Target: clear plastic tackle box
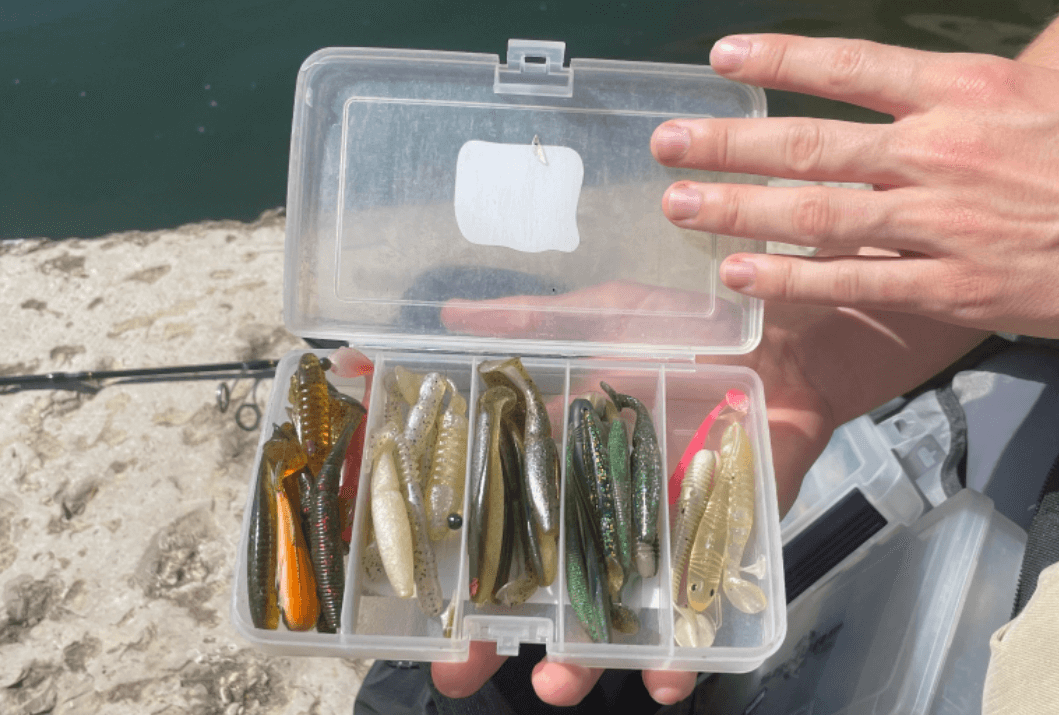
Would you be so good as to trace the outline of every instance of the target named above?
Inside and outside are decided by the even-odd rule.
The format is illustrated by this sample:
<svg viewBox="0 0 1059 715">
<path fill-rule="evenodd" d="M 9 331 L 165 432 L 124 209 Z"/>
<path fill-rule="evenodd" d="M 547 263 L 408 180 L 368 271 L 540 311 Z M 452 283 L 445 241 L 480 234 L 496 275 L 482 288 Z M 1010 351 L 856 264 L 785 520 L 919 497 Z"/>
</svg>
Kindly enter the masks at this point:
<svg viewBox="0 0 1059 715">
<path fill-rule="evenodd" d="M 806 474 L 795 502 L 781 522 L 787 601 L 792 604 L 803 594 L 835 575 L 839 571 L 850 568 L 871 549 L 874 544 L 887 538 L 892 530 L 902 525 L 911 526 L 929 507 L 884 440 L 877 427 L 868 416 L 862 416 L 837 428 L 824 451 Z"/>
<path fill-rule="evenodd" d="M 995 510 L 991 499 L 966 488 L 909 526 L 898 525 L 850 566 L 835 573 L 798 597 L 790 605 L 788 638 L 782 648 L 753 673 L 715 677 L 706 687 L 707 711 L 721 715 L 862 715 L 958 715 L 979 712 L 991 634 L 1010 618 L 1026 537 L 1025 532 Z"/>
<path fill-rule="evenodd" d="M 339 631 L 333 634 L 256 629 L 248 614 L 246 565 L 250 505 L 258 467 L 254 467 L 235 572 L 231 618 L 244 637 L 269 652 L 440 661 L 464 661 L 471 640 L 496 641 L 498 653 L 516 653 L 519 643 L 545 643 L 550 657 L 590 666 L 748 672 L 762 663 L 784 641 L 786 618 L 779 521 L 762 383 L 750 369 L 695 363 L 695 355 L 747 353 L 761 340 L 762 304 L 726 290 L 717 278 L 718 263 L 731 253 L 758 250 L 754 242 L 676 228 L 660 212 L 664 189 L 677 179 L 764 183 L 760 177 L 708 174 L 665 168 L 653 160 L 648 143 L 655 126 L 676 117 L 764 117 L 764 92 L 720 78 L 709 67 L 575 59 L 564 65 L 564 44 L 511 40 L 505 65 L 494 55 L 362 48 L 321 50 L 304 63 L 297 82 L 288 191 L 284 294 L 286 327 L 300 336 L 348 342 L 375 361 L 373 397 L 385 395 L 380 380 L 398 365 L 418 372 L 437 371 L 452 379 L 470 406 L 470 424 L 483 383 L 476 369 L 483 359 L 519 355 L 552 410 L 552 432 L 564 454 L 567 404 L 603 380 L 643 401 L 652 413 L 668 478 L 700 422 L 731 389 L 743 390 L 751 401 L 744 423 L 753 445 L 756 506 L 744 564 L 764 557 L 766 611 L 750 616 L 730 609 L 710 648 L 680 648 L 674 644 L 667 502 L 661 499 L 659 574 L 626 587 L 624 603 L 639 615 L 640 632 L 596 644 L 580 629 L 567 596 L 563 563 L 565 532 L 560 530 L 558 578 L 520 606 L 475 605 L 468 597 L 468 527 L 435 545 L 445 600 L 456 603 L 452 637 L 445 638 L 441 619 L 425 617 L 414 599 L 398 599 L 386 581 L 371 582 L 360 567 L 371 481 L 362 467 Z M 300 352 L 281 360 L 263 425 L 286 419 L 287 386 Z M 381 424 L 382 399 L 371 399 L 366 421 L 369 432 Z M 339 389 L 359 397 L 361 387 L 333 380 Z"/>
</svg>

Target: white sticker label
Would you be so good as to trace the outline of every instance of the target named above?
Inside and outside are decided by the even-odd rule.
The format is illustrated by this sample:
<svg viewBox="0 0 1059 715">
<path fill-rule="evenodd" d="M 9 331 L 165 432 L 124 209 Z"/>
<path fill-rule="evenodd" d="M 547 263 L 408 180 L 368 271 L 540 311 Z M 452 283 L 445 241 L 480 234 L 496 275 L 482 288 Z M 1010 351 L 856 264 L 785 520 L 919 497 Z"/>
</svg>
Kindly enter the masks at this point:
<svg viewBox="0 0 1059 715">
<path fill-rule="evenodd" d="M 454 205 L 457 222 L 462 235 L 473 244 L 499 246 L 532 253 L 553 250 L 573 252 L 580 242 L 576 221 L 576 211 L 584 174 L 583 160 L 576 151 L 568 147 L 546 145 L 537 140 L 523 145 L 473 141 L 466 142 L 458 153 Z"/>
</svg>

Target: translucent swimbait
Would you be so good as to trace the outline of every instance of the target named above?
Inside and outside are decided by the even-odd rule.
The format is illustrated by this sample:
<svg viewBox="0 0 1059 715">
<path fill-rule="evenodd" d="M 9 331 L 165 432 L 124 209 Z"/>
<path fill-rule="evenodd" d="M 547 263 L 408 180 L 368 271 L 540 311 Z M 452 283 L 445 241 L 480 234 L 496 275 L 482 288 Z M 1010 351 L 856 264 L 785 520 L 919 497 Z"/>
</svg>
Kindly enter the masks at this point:
<svg viewBox="0 0 1059 715">
<path fill-rule="evenodd" d="M 736 608 L 748 614 L 758 613 L 767 607 L 767 599 L 759 586 L 744 579 L 739 576 L 743 553 L 753 526 L 754 504 L 754 487 L 752 447 L 748 435 L 740 423 L 736 422 L 727 428 L 722 439 L 722 476 L 732 481 L 729 512 L 729 531 L 727 548 L 725 556 L 724 587 L 725 594 Z"/>
<path fill-rule="evenodd" d="M 437 372 L 429 372 L 422 378 L 417 400 L 409 411 L 403 435 L 408 443 L 418 472 L 419 464 L 429 442 L 428 435 L 435 426 L 447 386 L 445 379 Z"/>
<path fill-rule="evenodd" d="M 680 587 L 696 535 L 713 488 L 714 476 L 718 461 L 716 453 L 710 450 L 700 450 L 693 457 L 683 479 L 678 504 L 678 513 L 673 537 L 672 588 L 674 603 L 680 603 Z"/>
<path fill-rule="evenodd" d="M 449 516 L 455 514 L 462 518 L 467 455 L 467 443 L 469 424 L 466 414 L 467 403 L 450 379 L 448 383 L 451 394 L 448 405 L 442 414 L 427 486 L 427 500 L 429 508 L 429 530 L 431 539 L 435 541 L 441 540 L 451 532 L 448 526 Z"/>
<path fill-rule="evenodd" d="M 371 487 L 371 501 L 372 517 L 378 549 L 388 579 L 398 598 L 411 598 L 413 591 L 413 547 L 411 530 L 395 462 L 392 441 L 382 446 L 373 440 L 372 455 L 374 460 Z"/>
<path fill-rule="evenodd" d="M 339 505 L 339 484 L 346 451 L 353 434 L 363 421 L 366 411 L 355 399 L 341 395 L 333 398 L 333 407 L 341 404 L 343 416 L 337 421 L 342 425 L 342 432 L 336 439 L 315 480 L 311 495 L 308 537 L 321 612 L 318 628 L 320 632 L 334 633 L 338 631 L 345 580 Z"/>
<path fill-rule="evenodd" d="M 650 413 L 641 401 L 631 396 L 618 393 L 607 383 L 601 382 L 601 386 L 619 409 L 632 408 L 637 415 L 632 437 L 633 507 L 633 516 L 637 542 L 634 560 L 638 571 L 643 578 L 650 578 L 657 572 L 658 554 L 658 512 L 662 481 L 662 461 L 658 440 Z"/>
<path fill-rule="evenodd" d="M 424 378 L 423 374 L 412 371 L 402 366 L 398 365 L 394 369 L 392 374 L 395 380 L 395 384 L 402 398 L 408 406 L 414 405 L 419 398 L 421 385 Z"/>
<path fill-rule="evenodd" d="M 534 520 L 544 534 L 557 533 L 559 512 L 558 485 L 559 466 L 558 455 L 552 435 L 549 417 L 541 394 L 518 357 L 482 362 L 478 371 L 489 386 L 503 384 L 512 385 L 524 400 L 525 418 L 523 440 L 525 455 L 525 472 Z"/>
<path fill-rule="evenodd" d="M 491 602 L 496 589 L 507 510 L 505 500 L 503 471 L 500 453 L 501 424 L 505 413 L 513 407 L 517 398 L 515 392 L 504 386 L 495 386 L 485 391 L 479 398 L 472 472 L 474 490 L 470 555 L 471 559 L 470 597 L 474 603 L 481 604 Z"/>
<path fill-rule="evenodd" d="M 291 378 L 289 398 L 294 414 L 294 422 L 299 439 L 306 454 L 310 470 L 314 476 L 318 473 L 330 449 L 332 437 L 330 427 L 330 405 L 328 385 L 324 371 L 331 366 L 327 358 L 320 360 L 314 353 L 305 353 L 300 357 L 298 369 Z"/>
<path fill-rule="evenodd" d="M 395 372 L 391 372 L 383 377 L 383 385 L 386 391 L 382 421 L 383 424 L 392 423 L 396 425 L 400 425 L 404 423 L 404 413 L 407 405 L 399 388 Z"/>
<path fill-rule="evenodd" d="M 701 613 L 697 613 L 690 608 L 675 606 L 677 615 L 675 620 L 674 635 L 676 643 L 681 647 L 696 648 L 702 648 L 711 646 L 715 640 L 716 628 L 708 615 Z"/>
<path fill-rule="evenodd" d="M 311 561 L 298 518 L 293 510 L 285 490 L 277 489 L 276 494 L 278 532 L 277 536 L 278 552 L 277 569 L 279 606 L 288 630 L 305 631 L 316 625 L 319 614 L 319 604 Z"/>
<path fill-rule="evenodd" d="M 696 533 L 688 565 L 687 578 L 687 596 L 689 606 L 699 612 L 704 610 L 715 600 L 720 584 L 728 536 L 729 505 L 732 480 L 725 478 L 722 455 L 721 477 L 717 480 Z"/>
</svg>

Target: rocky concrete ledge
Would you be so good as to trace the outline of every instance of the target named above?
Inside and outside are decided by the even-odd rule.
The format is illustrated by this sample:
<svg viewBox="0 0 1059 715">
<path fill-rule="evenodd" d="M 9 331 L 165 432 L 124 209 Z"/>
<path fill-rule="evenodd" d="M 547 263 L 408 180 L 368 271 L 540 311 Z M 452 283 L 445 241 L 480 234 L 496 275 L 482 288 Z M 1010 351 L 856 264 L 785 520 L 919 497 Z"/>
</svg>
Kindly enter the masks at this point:
<svg viewBox="0 0 1059 715">
<path fill-rule="evenodd" d="M 216 406 L 217 378 L 207 380 L 125 383 L 89 391 L 32 390 L 0 395 L 0 711 L 6 715 L 92 713 L 169 714 L 348 713 L 368 663 L 342 659 L 269 657 L 252 649 L 229 625 L 228 608 L 235 553 L 258 433 L 245 431 Z M 0 375 L 181 365 L 279 357 L 302 343 L 284 329 L 282 319 L 283 215 L 275 211 L 253 223 L 211 222 L 168 231 L 118 234 L 93 240 L 31 240 L 0 244 Z M 233 406 L 254 399 L 264 408 L 271 380 L 230 382 Z"/>
</svg>

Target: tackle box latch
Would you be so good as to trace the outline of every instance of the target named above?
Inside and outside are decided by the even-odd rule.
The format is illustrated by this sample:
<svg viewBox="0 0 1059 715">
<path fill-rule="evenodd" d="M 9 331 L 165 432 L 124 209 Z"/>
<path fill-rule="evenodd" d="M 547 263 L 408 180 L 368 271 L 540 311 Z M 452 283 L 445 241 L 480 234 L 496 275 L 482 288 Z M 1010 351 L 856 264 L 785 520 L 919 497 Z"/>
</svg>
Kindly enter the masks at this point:
<svg viewBox="0 0 1059 715">
<path fill-rule="evenodd" d="M 508 43 L 507 64 L 496 66 L 494 85 L 494 92 L 498 94 L 534 95 L 565 97 L 571 97 L 573 93 L 573 73 L 571 69 L 563 67 L 565 52 L 565 42 L 510 39 Z"/>
<path fill-rule="evenodd" d="M 518 655 L 520 643 L 551 643 L 553 639 L 554 624 L 551 619 L 538 617 L 484 616 L 469 616 L 464 619 L 464 635 L 471 640 L 495 641 L 497 655 Z"/>
</svg>

